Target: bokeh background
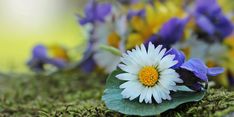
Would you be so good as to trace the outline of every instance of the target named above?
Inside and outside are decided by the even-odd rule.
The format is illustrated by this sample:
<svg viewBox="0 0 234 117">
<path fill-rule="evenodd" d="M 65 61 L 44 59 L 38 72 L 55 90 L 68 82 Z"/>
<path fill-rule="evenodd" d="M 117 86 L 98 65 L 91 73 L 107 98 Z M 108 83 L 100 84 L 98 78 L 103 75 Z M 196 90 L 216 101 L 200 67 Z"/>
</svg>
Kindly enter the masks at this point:
<svg viewBox="0 0 234 117">
<path fill-rule="evenodd" d="M 1 0 L 0 3 L 0 61 L 0 71 L 4 71 L 7 72 L 11 71 L 18 72 L 28 72 L 29 70 L 25 64 L 30 57 L 32 47 L 40 43 L 47 45 L 59 44 L 70 50 L 74 49 L 78 46 L 85 47 L 85 36 L 84 31 L 81 27 L 77 21 L 76 14 L 82 14 L 84 5 L 88 1 L 84 0 Z M 233 0 L 218 0 L 225 12 L 231 10 L 234 3 Z M 81 56 L 82 50 L 77 54 L 72 53 L 75 59 L 79 60 Z M 109 1 L 107 0 L 98 0 L 101 1 Z"/>
<path fill-rule="evenodd" d="M 29 58 L 31 53 L 31 48 L 36 44 L 40 43 L 50 45 L 55 44 L 59 44 L 65 46 L 65 48 L 71 49 L 79 45 L 82 45 L 82 42 L 84 42 L 84 36 L 82 31 L 77 22 L 76 14 L 82 11 L 82 7 L 86 1 L 85 0 L 79 1 L 81 0 L 1 0 L 0 3 L 0 53 L 1 53 L 0 60 L 0 71 L 28 72 L 27 66 L 25 64 Z"/>
</svg>

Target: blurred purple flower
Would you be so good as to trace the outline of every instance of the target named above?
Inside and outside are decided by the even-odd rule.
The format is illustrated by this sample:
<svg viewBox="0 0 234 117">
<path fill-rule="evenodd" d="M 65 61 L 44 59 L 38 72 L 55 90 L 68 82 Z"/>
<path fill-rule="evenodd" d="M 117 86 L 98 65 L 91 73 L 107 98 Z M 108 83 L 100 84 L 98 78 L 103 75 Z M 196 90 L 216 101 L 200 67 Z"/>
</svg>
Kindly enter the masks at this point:
<svg viewBox="0 0 234 117">
<path fill-rule="evenodd" d="M 32 70 L 36 72 L 41 72 L 45 70 L 44 67 L 47 63 L 48 64 L 52 65 L 59 69 L 65 68 L 66 64 L 63 60 L 54 58 L 49 58 L 47 54 L 47 50 L 45 46 L 41 45 L 37 45 L 33 48 L 32 53 L 32 57 L 28 62 L 27 64 L 31 69 Z"/>
<path fill-rule="evenodd" d="M 81 70 L 82 70 L 87 73 L 89 73 L 93 71 L 96 67 L 96 64 L 92 56 L 90 56 L 90 57 L 81 62 L 80 66 Z"/>
<path fill-rule="evenodd" d="M 87 43 L 89 44 L 85 52 L 84 51 L 84 56 L 81 61 L 78 65 L 79 68 L 85 72 L 88 73 L 92 72 L 96 67 L 96 64 L 93 58 L 94 51 L 93 50 L 93 43 L 91 42 Z"/>
<path fill-rule="evenodd" d="M 231 21 L 229 21 L 227 17 L 226 18 L 216 0 L 196 0 L 196 9 L 194 14 L 196 21 L 196 23 L 201 30 L 206 33 L 210 36 L 219 37 L 217 38 L 223 39 L 232 33 L 233 29 L 233 25 L 232 25 Z"/>
<path fill-rule="evenodd" d="M 171 19 L 163 25 L 162 29 L 159 31 L 159 35 L 161 39 L 162 38 L 164 43 L 174 44 L 179 41 L 182 37 L 183 36 L 184 28 L 188 21 L 188 18 L 183 19 L 173 18 Z"/>
<path fill-rule="evenodd" d="M 88 23 L 93 23 L 97 21 L 103 22 L 105 21 L 105 17 L 111 12 L 111 8 L 112 8 L 111 4 L 105 3 L 99 3 L 95 0 L 90 0 L 85 7 L 84 12 L 85 16 L 83 18 L 79 16 L 78 15 L 79 19 L 79 23 L 82 25 L 84 25 Z"/>
<path fill-rule="evenodd" d="M 220 67 L 209 68 L 199 59 L 190 59 L 190 60 L 181 65 L 179 69 L 177 69 L 177 71 L 180 75 L 180 78 L 183 80 L 185 85 L 194 90 L 198 91 L 202 89 L 202 82 L 208 82 L 208 76 L 215 76 L 224 72 L 224 69 Z"/>
<path fill-rule="evenodd" d="M 152 35 L 145 43 L 146 45 L 150 42 L 151 42 L 156 45 L 162 44 L 163 45 L 168 48 L 169 47 L 173 44 L 174 44 L 179 41 L 182 37 L 184 32 L 184 28 L 187 23 L 189 19 L 188 16 L 187 18 L 181 19 L 176 18 L 172 18 L 162 26 L 161 30 L 156 35 Z"/>
</svg>

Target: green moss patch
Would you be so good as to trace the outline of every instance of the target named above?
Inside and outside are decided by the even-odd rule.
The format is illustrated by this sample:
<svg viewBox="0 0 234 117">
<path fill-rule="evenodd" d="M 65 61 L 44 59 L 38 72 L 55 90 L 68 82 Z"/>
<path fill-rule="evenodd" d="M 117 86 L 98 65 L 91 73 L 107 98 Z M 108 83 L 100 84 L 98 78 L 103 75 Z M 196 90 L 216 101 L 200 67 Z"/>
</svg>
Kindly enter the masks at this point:
<svg viewBox="0 0 234 117">
<path fill-rule="evenodd" d="M 91 74 L 85 74 L 81 72 L 77 71 L 71 72 L 64 72 L 56 73 L 52 75 L 39 75 L 17 74 L 10 74 L 0 75 L 0 116 L 21 116 L 25 117 L 30 116 L 67 116 L 65 117 L 74 116 L 83 116 L 81 117 L 90 116 L 123 116 L 122 114 L 118 113 L 112 111 L 107 109 L 101 99 L 102 94 L 104 89 L 105 81 L 108 76 L 93 73 Z M 222 88 L 220 89 L 209 89 L 208 93 L 202 101 L 195 103 L 190 103 L 184 104 L 173 110 L 170 110 L 162 114 L 162 116 L 170 117 L 177 116 L 192 116 L 196 117 L 207 116 L 222 116 L 227 115 L 234 111 L 234 92 L 226 90 Z"/>
</svg>

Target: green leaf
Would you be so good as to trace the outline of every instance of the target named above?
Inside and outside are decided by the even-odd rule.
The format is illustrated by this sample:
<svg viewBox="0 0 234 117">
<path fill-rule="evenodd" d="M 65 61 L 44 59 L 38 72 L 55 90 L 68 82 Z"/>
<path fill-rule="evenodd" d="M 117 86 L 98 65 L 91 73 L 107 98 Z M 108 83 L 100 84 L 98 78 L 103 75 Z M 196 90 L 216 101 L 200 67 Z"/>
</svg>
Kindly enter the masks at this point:
<svg viewBox="0 0 234 117">
<path fill-rule="evenodd" d="M 107 80 L 105 92 L 102 98 L 108 108 L 112 110 L 117 111 L 124 114 L 131 115 L 149 116 L 150 115 L 157 115 L 170 109 L 173 109 L 180 105 L 184 103 L 197 101 L 201 100 L 204 96 L 205 95 L 205 91 L 199 92 L 192 92 L 187 89 L 185 88 L 187 87 L 180 87 L 180 91 L 179 91 L 172 93 L 171 94 L 172 100 L 168 101 L 165 101 L 165 100 L 160 104 L 155 103 L 149 104 L 143 103 L 139 103 L 138 99 L 131 101 L 127 99 L 123 99 L 121 93 L 122 89 L 119 88 L 119 84 L 120 85 L 125 81 L 122 81 L 118 79 L 115 77 L 116 75 L 121 73 L 123 71 L 119 70 L 117 70 L 111 73 Z"/>
</svg>

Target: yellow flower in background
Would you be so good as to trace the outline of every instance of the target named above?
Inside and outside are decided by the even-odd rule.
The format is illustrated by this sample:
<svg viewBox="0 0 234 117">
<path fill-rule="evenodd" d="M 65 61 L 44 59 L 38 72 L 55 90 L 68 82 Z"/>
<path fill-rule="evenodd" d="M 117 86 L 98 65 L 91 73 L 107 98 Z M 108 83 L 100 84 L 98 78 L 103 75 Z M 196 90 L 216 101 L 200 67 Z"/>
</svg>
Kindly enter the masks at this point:
<svg viewBox="0 0 234 117">
<path fill-rule="evenodd" d="M 119 48 L 120 41 L 120 37 L 116 32 L 112 32 L 108 35 L 107 40 L 107 44 L 113 47 L 118 48 Z"/>
<path fill-rule="evenodd" d="M 225 45 L 228 47 L 227 53 L 223 53 L 224 58 L 222 59 L 220 63 L 221 63 L 220 65 L 225 68 L 225 72 L 224 73 L 220 75 L 216 78 L 213 80 L 217 81 L 217 83 L 225 87 L 229 87 L 231 85 L 229 79 L 230 75 L 234 76 L 234 59 L 233 61 L 234 55 L 234 34 L 232 34 L 232 35 L 226 38 L 223 43 Z M 209 61 L 206 63 L 210 66 L 215 66 L 217 65 L 215 61 Z"/>
<path fill-rule="evenodd" d="M 144 20 L 144 19 L 138 16 L 134 16 L 130 21 L 130 25 L 133 29 L 133 32 L 129 34 L 128 38 L 127 39 L 127 49 L 129 49 L 133 47 L 135 47 L 135 45 L 138 45 L 142 43 L 147 39 L 153 34 L 150 30 L 150 29 Z"/>
<path fill-rule="evenodd" d="M 137 45 L 141 42 L 142 43 L 153 35 L 157 33 L 161 28 L 164 23 L 165 23 L 173 17 L 178 17 L 182 18 L 186 16 L 186 14 L 184 10 L 180 6 L 182 5 L 177 5 L 173 3 L 168 1 L 163 3 L 159 2 L 160 1 L 156 1 L 152 4 L 148 3 L 143 4 L 146 5 L 143 7 L 141 6 L 142 4 L 136 6 L 138 6 L 139 7 L 135 7 L 135 4 L 133 4 L 132 10 L 140 10 L 144 9 L 145 10 L 145 14 L 144 17 L 140 16 L 133 16 L 130 20 L 130 26 L 132 29 L 132 33 L 130 33 L 127 39 L 127 49 L 129 49 Z M 187 35 L 190 33 L 186 33 Z"/>
<path fill-rule="evenodd" d="M 232 13 L 234 9 L 233 5 L 234 3 L 234 1 L 232 0 L 218 0 L 218 2 L 221 6 L 224 11 L 224 12 L 228 13 Z"/>
<path fill-rule="evenodd" d="M 186 12 L 180 7 L 182 6 L 177 6 L 171 2 L 169 1 L 162 3 L 158 1 L 156 1 L 153 6 L 149 4 L 147 4 L 145 10 L 146 8 L 146 20 L 147 24 L 151 31 L 153 33 L 157 32 L 161 28 L 164 23 L 173 17 L 177 17 L 182 18 L 186 16 Z"/>
<path fill-rule="evenodd" d="M 138 16 L 133 16 L 135 17 L 132 17 L 130 21 L 130 26 L 134 29 L 132 30 L 138 31 L 142 31 L 142 28 L 147 27 L 146 24 L 146 23 L 143 18 Z"/>
<path fill-rule="evenodd" d="M 224 40 L 224 44 L 228 46 L 229 46 L 229 47 L 234 49 L 234 34 L 233 34 L 229 36 Z"/>
<path fill-rule="evenodd" d="M 143 9 L 145 6 L 146 5 L 142 2 L 136 2 L 138 3 L 131 4 L 130 9 L 137 10 Z"/>
<path fill-rule="evenodd" d="M 224 44 L 228 46 L 228 51 L 227 56 L 225 62 L 226 62 L 225 67 L 226 67 L 232 71 L 230 72 L 233 72 L 234 74 L 234 66 L 233 68 L 234 64 L 234 59 L 233 61 L 234 55 L 234 34 L 231 35 L 227 38 L 224 40 Z"/>
<path fill-rule="evenodd" d="M 142 37 L 143 36 L 138 33 L 132 33 L 128 36 L 126 46 L 127 49 L 130 49 L 136 46 L 137 45 L 139 45 L 144 42 L 144 38 Z"/>
<path fill-rule="evenodd" d="M 60 45 L 56 44 L 51 44 L 53 45 L 48 46 L 49 54 L 54 58 L 63 59 L 61 60 L 68 61 L 69 60 L 68 51 L 67 49 Z"/>
</svg>

